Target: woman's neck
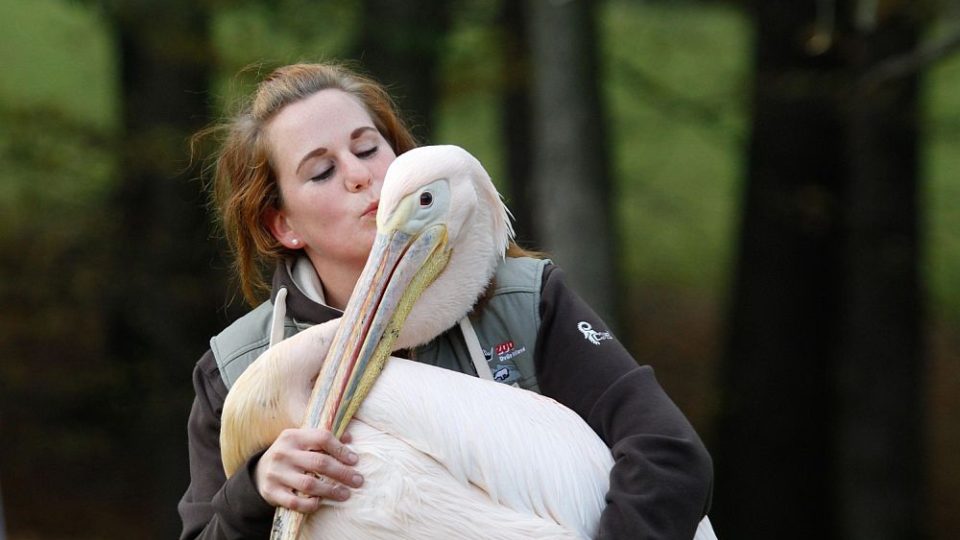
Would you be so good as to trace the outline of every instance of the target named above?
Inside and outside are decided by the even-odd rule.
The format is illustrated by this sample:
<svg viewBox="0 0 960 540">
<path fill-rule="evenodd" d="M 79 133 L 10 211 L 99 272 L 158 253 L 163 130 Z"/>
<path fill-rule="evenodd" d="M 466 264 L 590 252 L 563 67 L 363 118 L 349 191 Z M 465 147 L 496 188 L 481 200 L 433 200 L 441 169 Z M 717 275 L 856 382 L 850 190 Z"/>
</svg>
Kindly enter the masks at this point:
<svg viewBox="0 0 960 540">
<path fill-rule="evenodd" d="M 356 268 L 342 263 L 332 263 L 323 258 L 311 253 L 307 254 L 321 281 L 324 297 L 327 305 L 343 311 L 363 269 L 362 265 Z"/>
</svg>

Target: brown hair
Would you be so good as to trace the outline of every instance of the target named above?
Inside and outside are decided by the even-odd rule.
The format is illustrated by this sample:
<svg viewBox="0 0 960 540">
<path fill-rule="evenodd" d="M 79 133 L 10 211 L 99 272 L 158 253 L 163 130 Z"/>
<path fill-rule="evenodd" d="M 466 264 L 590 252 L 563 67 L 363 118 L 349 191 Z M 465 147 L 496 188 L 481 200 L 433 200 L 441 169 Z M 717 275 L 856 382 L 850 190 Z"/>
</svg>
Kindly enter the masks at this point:
<svg viewBox="0 0 960 540">
<path fill-rule="evenodd" d="M 210 190 L 220 225 L 232 252 L 234 266 L 244 298 L 253 306 L 258 302 L 258 297 L 269 290 L 263 274 L 264 268 L 275 264 L 293 253 L 278 242 L 264 223 L 263 217 L 268 208 L 280 208 L 281 198 L 275 172 L 271 166 L 269 146 L 264 133 L 267 123 L 288 105 L 304 99 L 324 89 L 339 89 L 357 98 L 371 116 L 377 128 L 398 155 L 416 146 L 416 142 L 398 114 L 394 103 L 383 86 L 351 69 L 339 64 L 305 64 L 301 63 L 278 68 L 260 82 L 232 119 L 202 131 L 195 136 L 194 143 L 211 135 L 219 136 L 218 147 L 211 159 L 213 171 Z"/>
</svg>

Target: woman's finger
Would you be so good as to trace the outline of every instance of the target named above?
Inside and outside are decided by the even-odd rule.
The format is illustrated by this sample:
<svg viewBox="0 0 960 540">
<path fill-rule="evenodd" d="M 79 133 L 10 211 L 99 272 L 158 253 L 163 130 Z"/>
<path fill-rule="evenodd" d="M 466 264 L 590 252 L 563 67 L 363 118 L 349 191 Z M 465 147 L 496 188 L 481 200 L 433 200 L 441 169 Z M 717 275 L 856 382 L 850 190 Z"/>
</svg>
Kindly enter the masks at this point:
<svg viewBox="0 0 960 540">
<path fill-rule="evenodd" d="M 282 482 L 299 496 L 319 498 L 327 498 L 342 501 L 350 497 L 350 490 L 329 477 L 325 476 L 315 476 L 311 474 L 300 472 L 285 477 Z"/>
<path fill-rule="evenodd" d="M 325 476 L 336 482 L 352 487 L 360 487 L 363 482 L 362 476 L 353 468 L 345 465 L 331 456 L 320 452 L 310 451 L 306 452 L 299 452 L 291 457 L 291 464 L 297 469 L 319 476 Z"/>
<path fill-rule="evenodd" d="M 358 460 L 357 454 L 348 446 L 343 441 L 339 440 L 328 431 L 320 429 L 304 429 L 299 431 L 298 435 L 303 438 L 299 441 L 301 448 L 323 452 L 332 456 L 342 463 L 349 465 L 354 465 Z"/>
<path fill-rule="evenodd" d="M 284 507 L 302 513 L 306 514 L 314 512 L 319 509 L 322 502 L 322 498 L 299 494 L 289 490 L 281 490 L 273 499 L 274 505 Z"/>
</svg>

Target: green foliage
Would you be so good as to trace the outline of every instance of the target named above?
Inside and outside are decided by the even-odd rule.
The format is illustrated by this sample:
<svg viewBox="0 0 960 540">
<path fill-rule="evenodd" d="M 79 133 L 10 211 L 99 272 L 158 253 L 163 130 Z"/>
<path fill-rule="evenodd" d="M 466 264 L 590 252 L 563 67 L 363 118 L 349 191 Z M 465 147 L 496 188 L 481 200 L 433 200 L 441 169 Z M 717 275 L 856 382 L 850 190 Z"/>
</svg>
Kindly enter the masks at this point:
<svg viewBox="0 0 960 540">
<path fill-rule="evenodd" d="M 926 89 L 926 116 L 927 126 L 925 153 L 926 176 L 927 181 L 923 195 L 927 214 L 921 226 L 925 227 L 926 233 L 924 268 L 929 290 L 933 293 L 934 307 L 937 311 L 954 319 L 960 319 L 960 220 L 960 207 L 956 206 L 960 198 L 960 96 L 955 90 L 960 86 L 960 56 L 955 55 L 928 73 Z"/>
<path fill-rule="evenodd" d="M 501 80 L 502 74 L 500 38 L 493 23 L 493 13 L 489 9 L 484 11 L 481 6 L 473 6 L 457 14 L 446 40 L 446 53 L 440 70 L 443 88 L 434 140 L 428 143 L 455 144 L 467 149 L 481 161 L 495 183 L 502 188 L 504 184 L 501 140 L 502 128 L 499 113 L 499 96 L 501 89 L 510 82 Z"/>
<path fill-rule="evenodd" d="M 0 185 L 0 240 L 8 240 L 15 236 L 28 235 L 38 239 L 72 236 L 79 242 L 77 223 L 97 213 L 112 185 L 115 160 L 109 138 L 89 126 L 77 123 L 61 113 L 39 109 L 16 111 L 0 109 L 0 175 L 4 180 Z"/>
<path fill-rule="evenodd" d="M 343 58 L 348 52 L 359 14 L 356 3 L 330 1 L 312 2 L 305 0 L 284 0 L 270 3 L 251 2 L 229 3 L 215 13 L 211 30 L 218 61 L 218 76 L 215 91 L 219 110 L 230 110 L 237 99 L 247 95 L 255 82 L 265 73 L 278 66 L 299 61 L 312 61 Z"/>
<path fill-rule="evenodd" d="M 746 118 L 744 89 L 749 76 L 749 24 L 741 13 L 726 5 L 691 6 L 673 3 L 640 3 L 619 1 L 608 3 L 602 17 L 606 92 L 614 150 L 623 252 L 623 268 L 628 279 L 713 291 L 716 296 L 726 286 L 737 217 L 737 205 Z"/>
<path fill-rule="evenodd" d="M 111 142 L 112 129 L 117 121 L 118 110 L 115 56 L 103 21 L 91 10 L 75 4 L 46 0 L 29 3 L 15 0 L 0 0 L 0 65 L 4 66 L 5 77 L 0 78 L 0 192 L 0 242 L 27 236 L 55 251 L 73 242 L 84 242 L 82 224 L 96 215 L 113 183 L 115 159 Z"/>
<path fill-rule="evenodd" d="M 82 4 L 57 0 L 0 0 L 0 62 L 4 75 L 0 80 L 0 101 L 4 109 L 56 111 L 65 117 L 99 131 L 107 130 L 115 126 L 118 119 L 118 83 L 113 42 L 102 17 Z"/>
</svg>

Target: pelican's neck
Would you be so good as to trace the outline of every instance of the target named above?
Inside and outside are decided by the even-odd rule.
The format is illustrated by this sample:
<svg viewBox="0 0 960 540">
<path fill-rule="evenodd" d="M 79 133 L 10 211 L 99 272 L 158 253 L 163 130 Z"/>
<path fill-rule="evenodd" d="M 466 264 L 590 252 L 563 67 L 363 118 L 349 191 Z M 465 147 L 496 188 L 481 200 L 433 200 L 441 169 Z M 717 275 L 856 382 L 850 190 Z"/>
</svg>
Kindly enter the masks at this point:
<svg viewBox="0 0 960 540">
<path fill-rule="evenodd" d="M 395 344 L 395 349 L 411 348 L 428 342 L 448 329 L 469 313 L 487 288 L 502 257 L 490 232 L 492 228 L 489 224 L 489 210 L 479 209 L 470 217 L 470 222 L 462 227 L 457 238 L 451 240 L 451 256 L 446 268 L 424 292 L 413 307 Z"/>
</svg>

